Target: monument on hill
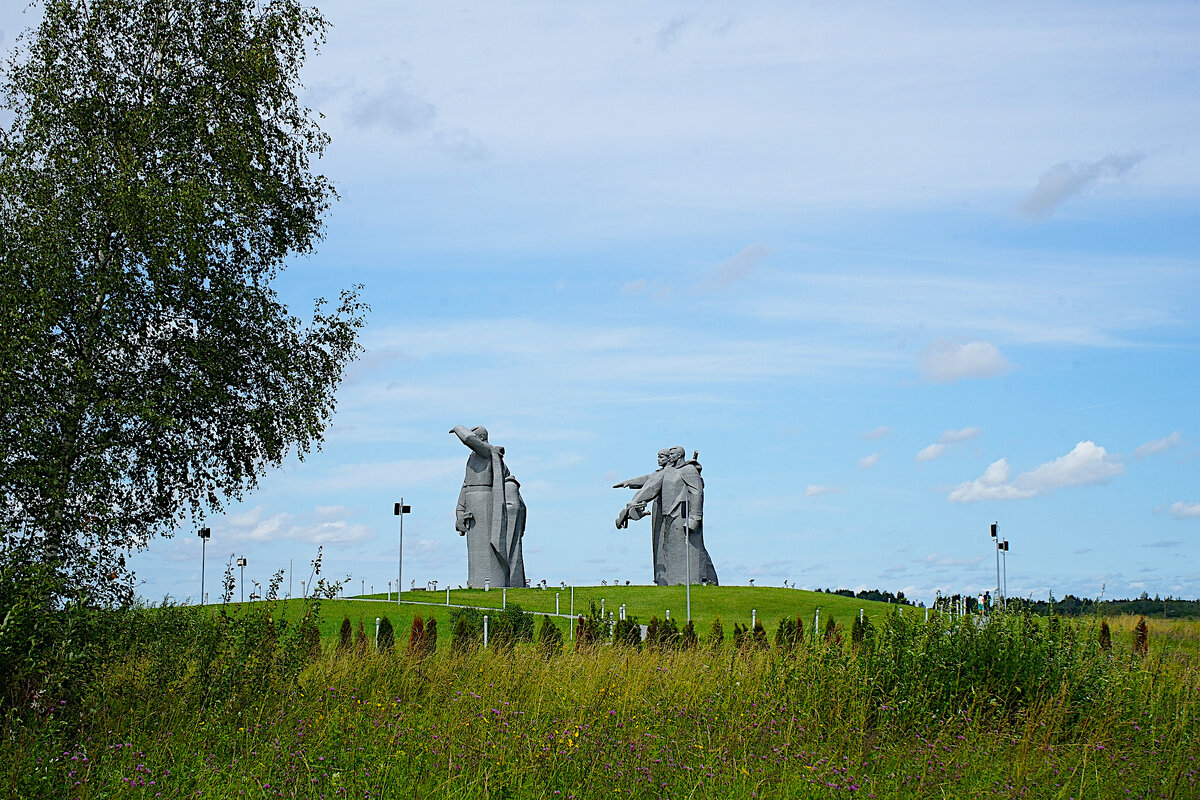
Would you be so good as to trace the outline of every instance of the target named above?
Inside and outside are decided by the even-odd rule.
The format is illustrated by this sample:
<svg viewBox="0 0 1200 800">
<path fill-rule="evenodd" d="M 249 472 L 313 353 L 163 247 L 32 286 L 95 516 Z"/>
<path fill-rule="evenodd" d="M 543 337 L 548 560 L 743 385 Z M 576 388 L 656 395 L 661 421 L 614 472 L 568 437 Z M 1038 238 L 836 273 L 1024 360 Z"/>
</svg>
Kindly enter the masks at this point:
<svg viewBox="0 0 1200 800">
<path fill-rule="evenodd" d="M 617 529 L 625 529 L 629 522 L 650 514 L 652 518 L 652 551 L 654 580 L 657 585 L 676 585 L 688 582 L 718 584 L 717 574 L 703 541 L 703 502 L 704 486 L 700 466 L 695 453 L 692 460 L 685 460 L 685 451 L 679 446 L 658 451 L 659 469 L 652 473 L 615 484 L 613 488 L 630 488 L 638 490 L 616 519 Z M 645 509 L 652 504 L 651 511 Z"/>
<path fill-rule="evenodd" d="M 522 541 L 526 519 L 526 507 L 521 497 L 518 483 L 504 462 L 504 448 L 488 443 L 488 431 L 480 425 L 468 430 L 463 426 L 456 426 L 450 430 L 471 450 L 456 510 L 456 530 L 467 539 L 468 565 L 468 585 L 475 588 L 494 587 L 524 587 L 526 582 L 523 560 Z"/>
</svg>

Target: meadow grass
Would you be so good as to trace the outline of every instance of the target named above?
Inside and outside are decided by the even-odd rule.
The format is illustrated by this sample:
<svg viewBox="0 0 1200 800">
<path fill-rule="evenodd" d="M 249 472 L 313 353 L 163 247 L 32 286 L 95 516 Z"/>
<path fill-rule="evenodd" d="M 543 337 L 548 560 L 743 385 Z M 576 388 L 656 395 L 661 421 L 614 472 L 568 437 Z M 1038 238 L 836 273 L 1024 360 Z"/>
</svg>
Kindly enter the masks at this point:
<svg viewBox="0 0 1200 800">
<path fill-rule="evenodd" d="M 880 613 L 862 642 L 808 635 L 797 645 L 734 648 L 730 636 L 717 648 L 647 650 L 602 644 L 576 651 L 570 641 L 552 653 L 524 643 L 500 649 L 450 648 L 447 625 L 437 654 L 409 655 L 404 614 L 397 621 L 397 648 L 387 653 L 317 644 L 301 624 L 280 627 L 283 608 L 264 605 L 223 619 L 194 608 L 147 609 L 114 648 L 103 670 L 69 696 L 44 698 L 35 713 L 9 713 L 0 745 L 0 794 L 16 797 L 332 797 L 461 798 L 678 797 L 684 798 L 927 797 L 1197 797 L 1200 672 L 1191 649 L 1154 644 L 1186 640 L 1197 632 L 1183 623 L 1151 624 L 1151 653 L 1139 658 L 1131 652 L 1132 621 L 1112 619 L 1113 650 L 1101 651 L 1090 621 L 1047 624 L 1016 614 L 977 622 Z"/>
</svg>

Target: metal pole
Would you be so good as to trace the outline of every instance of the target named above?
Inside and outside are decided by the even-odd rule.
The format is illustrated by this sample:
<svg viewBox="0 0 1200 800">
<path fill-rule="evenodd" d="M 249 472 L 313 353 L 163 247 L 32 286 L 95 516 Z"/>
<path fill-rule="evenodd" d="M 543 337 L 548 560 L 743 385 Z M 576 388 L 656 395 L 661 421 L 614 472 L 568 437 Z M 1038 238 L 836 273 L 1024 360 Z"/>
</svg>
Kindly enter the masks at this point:
<svg viewBox="0 0 1200 800">
<path fill-rule="evenodd" d="M 377 651 L 379 648 L 379 635 L 381 624 L 381 618 L 377 617 L 375 621 L 375 646 Z"/>
<path fill-rule="evenodd" d="M 202 537 L 202 567 L 201 600 L 201 605 L 205 604 L 206 597 L 205 592 L 205 572 L 206 546 L 207 538 Z"/>
<path fill-rule="evenodd" d="M 446 589 L 446 605 L 450 607 L 450 589 L 448 586 Z"/>
<path fill-rule="evenodd" d="M 555 612 L 556 616 L 560 615 L 560 593 L 556 591 L 556 610 Z"/>
<path fill-rule="evenodd" d="M 507 587 L 502 587 L 502 609 L 506 609 L 506 597 Z"/>
<path fill-rule="evenodd" d="M 998 522 L 993 522 L 990 529 L 990 534 L 994 541 L 996 548 L 997 593 L 999 597 L 1001 589 L 1000 574 L 1000 541 L 998 538 Z"/>
<path fill-rule="evenodd" d="M 1006 610 L 1007 596 L 1007 579 L 1006 566 L 1008 546 L 1007 540 L 1005 540 L 1004 545 L 1003 572 L 1003 590 L 1004 607 Z"/>
<path fill-rule="evenodd" d="M 484 615 L 483 620 L 483 647 L 486 649 L 488 645 L 489 631 L 489 619 L 487 615 Z"/>
<path fill-rule="evenodd" d="M 686 566 L 686 588 L 685 592 L 686 600 L 686 621 L 691 621 L 690 608 L 690 587 L 691 583 L 690 562 L 690 530 L 688 512 L 688 504 L 686 499 L 682 505 L 682 509 L 685 539 L 684 546 L 684 551 Z"/>
<path fill-rule="evenodd" d="M 573 638 L 573 627 L 575 622 L 574 599 L 574 580 L 573 578 L 571 588 L 571 595 L 570 599 L 571 613 L 569 628 L 569 638 Z"/>
<path fill-rule="evenodd" d="M 400 519 L 399 524 L 398 566 L 397 583 L 398 594 L 397 599 L 397 604 L 400 605 L 400 591 L 402 576 L 403 542 L 404 498 L 402 497 L 399 508 L 399 515 Z"/>
</svg>

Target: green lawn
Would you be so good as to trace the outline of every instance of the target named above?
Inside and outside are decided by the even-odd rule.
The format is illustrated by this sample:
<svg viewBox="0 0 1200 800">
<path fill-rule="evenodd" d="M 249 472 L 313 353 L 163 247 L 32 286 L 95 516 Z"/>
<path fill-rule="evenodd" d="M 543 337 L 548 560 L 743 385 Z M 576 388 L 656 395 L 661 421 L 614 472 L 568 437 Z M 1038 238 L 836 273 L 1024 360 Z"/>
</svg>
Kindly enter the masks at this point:
<svg viewBox="0 0 1200 800">
<path fill-rule="evenodd" d="M 734 623 L 751 624 L 752 613 L 772 633 L 781 617 L 802 618 L 811 633 L 816 610 L 820 608 L 820 625 L 823 630 L 830 615 L 846 629 L 861 610 L 873 617 L 887 612 L 897 606 L 816 592 L 769 587 L 720 586 L 694 586 L 691 591 L 692 618 L 699 635 L 706 635 L 715 616 L 719 615 L 728 636 Z M 446 606 L 446 591 L 428 592 L 403 592 L 402 603 L 388 602 L 383 594 L 369 595 L 362 599 L 330 600 L 322 602 L 320 625 L 323 638 L 335 637 L 343 618 L 348 616 L 355 625 L 361 618 L 372 636 L 375 617 L 387 616 L 400 634 L 406 632 L 414 616 L 435 617 L 442 631 L 447 633 L 451 609 Z M 629 586 L 581 586 L 574 589 L 574 613 L 586 615 L 592 602 L 615 614 L 620 605 L 625 603 L 627 615 L 646 625 L 654 615 L 663 620 L 669 608 L 672 618 L 682 624 L 686 618 L 685 587 Z M 554 614 L 556 592 L 562 618 L 556 620 L 565 631 L 571 611 L 571 589 L 523 589 L 507 589 L 507 599 L 529 613 Z M 453 589 L 450 593 L 451 605 L 501 609 L 505 592 L 498 590 Z M 905 614 L 924 616 L 924 608 L 902 607 Z"/>
</svg>

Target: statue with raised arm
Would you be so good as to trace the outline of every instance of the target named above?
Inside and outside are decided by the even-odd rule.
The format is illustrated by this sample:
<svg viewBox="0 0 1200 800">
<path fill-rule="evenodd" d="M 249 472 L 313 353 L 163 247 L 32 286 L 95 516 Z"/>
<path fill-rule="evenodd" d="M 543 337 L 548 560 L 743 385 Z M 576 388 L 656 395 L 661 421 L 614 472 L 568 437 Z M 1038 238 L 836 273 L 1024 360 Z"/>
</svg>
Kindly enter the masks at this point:
<svg viewBox="0 0 1200 800">
<path fill-rule="evenodd" d="M 456 511 L 456 530 L 466 538 L 468 555 L 468 585 L 475 588 L 492 587 L 524 587 L 526 582 L 522 546 L 526 517 L 526 507 L 520 495 L 519 485 L 504 462 L 504 448 L 488 443 L 488 431 L 482 425 L 470 429 L 456 425 L 451 431 L 471 450 Z"/>
<path fill-rule="evenodd" d="M 694 455 L 692 460 L 685 460 L 685 451 L 679 446 L 658 451 L 659 469 L 650 474 L 616 483 L 613 488 L 630 488 L 638 490 L 616 519 L 617 529 L 626 529 L 630 520 L 636 520 L 648 515 L 652 516 L 652 553 L 655 584 L 660 585 L 675 585 L 687 583 L 689 576 L 692 583 L 718 584 L 717 574 L 703 541 L 703 502 L 704 486 L 699 463 Z"/>
</svg>

